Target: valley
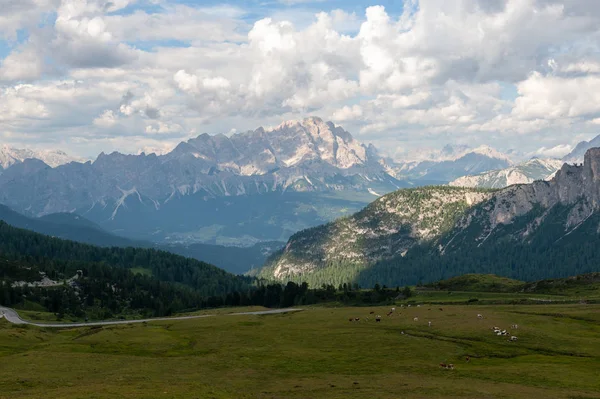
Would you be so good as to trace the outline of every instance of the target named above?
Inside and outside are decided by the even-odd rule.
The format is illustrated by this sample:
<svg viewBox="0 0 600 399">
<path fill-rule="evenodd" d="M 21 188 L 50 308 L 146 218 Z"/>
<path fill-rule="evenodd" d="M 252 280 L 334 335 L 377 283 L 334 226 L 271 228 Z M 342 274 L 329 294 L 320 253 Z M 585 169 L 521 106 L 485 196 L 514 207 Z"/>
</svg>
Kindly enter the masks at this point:
<svg viewBox="0 0 600 399">
<path fill-rule="evenodd" d="M 303 311 L 291 314 L 231 316 L 222 311 L 218 317 L 190 320 L 153 321 L 138 324 L 53 330 L 13 325 L 0 318 L 0 398 L 74 398 L 78 397 L 133 398 L 141 397 L 204 398 L 395 398 L 399 396 L 442 398 L 448 397 L 565 398 L 596 398 L 600 389 L 596 371 L 600 359 L 598 329 L 600 310 L 597 303 L 546 303 L 530 305 L 506 304 L 486 305 L 470 302 L 467 306 L 465 298 L 500 298 L 517 303 L 522 295 L 466 292 L 426 291 L 410 299 L 383 306 L 347 307 L 336 305 L 303 307 Z M 519 328 L 510 332 L 519 337 L 516 343 L 495 335 L 491 327 L 509 328 L 517 323 Z M 453 363 L 454 370 L 441 369 L 439 363 Z M 375 322 L 371 313 L 383 315 L 380 323 Z M 397 309 L 392 316 L 385 316 L 392 305 Z M 347 320 L 360 317 L 359 323 Z M 554 297 L 559 301 L 570 296 Z"/>
</svg>

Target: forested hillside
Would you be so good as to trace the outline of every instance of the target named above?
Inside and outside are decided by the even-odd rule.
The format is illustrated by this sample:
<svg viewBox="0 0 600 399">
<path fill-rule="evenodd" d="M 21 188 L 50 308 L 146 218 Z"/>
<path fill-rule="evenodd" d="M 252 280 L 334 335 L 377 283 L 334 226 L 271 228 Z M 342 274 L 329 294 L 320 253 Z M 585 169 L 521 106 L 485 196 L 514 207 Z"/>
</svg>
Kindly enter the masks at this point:
<svg viewBox="0 0 600 399">
<path fill-rule="evenodd" d="M 68 213 L 49 214 L 39 218 L 29 217 L 16 212 L 8 207 L 0 204 L 0 220 L 5 222 L 15 227 L 26 229 L 42 234 L 64 239 L 102 247 L 120 247 L 153 248 L 163 250 L 209 263 L 234 274 L 243 274 L 253 268 L 260 267 L 271 253 L 282 246 L 281 242 L 270 242 L 258 243 L 250 247 L 230 247 L 218 245 L 196 243 L 187 245 L 179 244 L 164 244 L 140 240 L 134 240 L 119 236 L 106 231 L 96 224 L 76 214 Z"/>
<path fill-rule="evenodd" d="M 302 231 L 292 236 L 284 249 L 269 259 L 259 275 L 265 278 L 275 278 L 284 280 L 307 281 L 312 285 L 326 283 L 338 284 L 352 282 L 363 268 L 383 260 L 404 256 L 412 247 L 436 238 L 449 231 L 468 208 L 489 198 L 492 194 L 492 190 L 435 186 L 400 190 L 382 197 L 370 204 L 359 212 L 349 217 L 342 218 L 325 225 Z"/>
<path fill-rule="evenodd" d="M 109 313 L 144 312 L 157 315 L 219 303 L 217 299 L 234 292 L 244 292 L 251 288 L 254 282 L 251 278 L 232 275 L 214 266 L 192 259 L 153 249 L 127 248 L 102 248 L 45 236 L 25 230 L 15 228 L 0 221 L 0 276 L 3 280 L 0 296 L 2 304 L 10 306 L 25 300 L 37 302 L 53 312 L 59 311 L 80 315 L 86 308 Z"/>
</svg>

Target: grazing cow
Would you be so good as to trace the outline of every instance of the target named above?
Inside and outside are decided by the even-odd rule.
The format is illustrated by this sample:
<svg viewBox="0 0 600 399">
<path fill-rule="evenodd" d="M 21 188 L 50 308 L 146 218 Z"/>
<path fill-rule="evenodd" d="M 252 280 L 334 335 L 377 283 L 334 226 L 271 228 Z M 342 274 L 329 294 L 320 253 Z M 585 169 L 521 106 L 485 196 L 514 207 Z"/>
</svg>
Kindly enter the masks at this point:
<svg viewBox="0 0 600 399">
<path fill-rule="evenodd" d="M 470 358 L 468 355 L 466 358 L 466 362 L 470 362 Z"/>
<path fill-rule="evenodd" d="M 349 321 L 352 322 L 355 320 L 352 318 L 350 318 Z"/>
<path fill-rule="evenodd" d="M 440 363 L 440 367 L 446 369 L 452 369 L 453 371 L 454 367 L 454 366 L 455 365 L 451 364 Z"/>
<path fill-rule="evenodd" d="M 393 313 L 394 312 L 391 312 L 387 313 L 387 315 L 388 317 L 392 315 Z"/>
<path fill-rule="evenodd" d="M 518 329 L 518 325 L 517 324 L 513 324 L 512 326 L 511 324 L 511 329 Z"/>
<path fill-rule="evenodd" d="M 432 324 L 430 320 L 428 323 L 429 328 L 430 327 L 431 327 Z"/>
<path fill-rule="evenodd" d="M 405 334 L 404 331 L 401 331 L 401 335 L 404 335 Z"/>
<path fill-rule="evenodd" d="M 441 311 L 443 311 L 443 309 L 441 308 L 438 309 Z"/>
<path fill-rule="evenodd" d="M 372 311 L 371 310 L 370 314 L 374 314 L 376 312 Z"/>
<path fill-rule="evenodd" d="M 394 308 L 391 308 L 391 312 L 395 312 L 396 310 L 395 306 Z"/>
<path fill-rule="evenodd" d="M 356 322 L 360 321 L 360 318 L 356 318 L 354 319 Z"/>
<path fill-rule="evenodd" d="M 483 315 L 481 314 L 477 314 L 478 319 L 483 319 Z"/>
<path fill-rule="evenodd" d="M 511 341 L 513 342 L 518 340 L 519 339 L 515 336 L 511 336 L 510 338 L 510 342 Z"/>
<path fill-rule="evenodd" d="M 413 321 L 414 320 L 416 323 L 418 321 L 418 317 L 414 317 Z"/>
<path fill-rule="evenodd" d="M 378 315 L 376 317 L 376 322 L 380 322 L 381 321 L 381 317 L 382 316 Z"/>
<path fill-rule="evenodd" d="M 454 370 L 452 369 L 454 369 L 454 365 L 452 364 L 448 364 L 448 369 Z"/>
<path fill-rule="evenodd" d="M 409 305 L 408 303 L 407 307 L 411 307 L 410 303 Z"/>
<path fill-rule="evenodd" d="M 494 326 L 492 329 L 493 330 L 500 330 L 499 327 Z"/>
<path fill-rule="evenodd" d="M 420 307 L 422 305 L 417 305 L 417 307 Z"/>
</svg>

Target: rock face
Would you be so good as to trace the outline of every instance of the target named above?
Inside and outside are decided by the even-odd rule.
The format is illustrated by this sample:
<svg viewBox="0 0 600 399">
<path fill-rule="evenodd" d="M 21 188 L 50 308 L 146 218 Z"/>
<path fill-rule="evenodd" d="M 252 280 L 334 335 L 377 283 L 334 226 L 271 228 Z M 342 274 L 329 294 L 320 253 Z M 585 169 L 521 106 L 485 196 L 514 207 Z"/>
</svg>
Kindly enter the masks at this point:
<svg viewBox="0 0 600 399">
<path fill-rule="evenodd" d="M 463 187 L 496 188 L 502 188 L 516 184 L 527 184 L 539 180 L 550 180 L 563 164 L 562 161 L 551 159 L 539 159 L 535 158 L 505 169 L 491 171 L 476 175 L 463 176 L 449 183 L 450 186 Z"/>
<path fill-rule="evenodd" d="M 399 259 L 409 255 L 413 273 L 420 267 L 439 268 L 446 258 L 457 268 L 462 268 L 462 260 L 469 260 L 469 251 L 477 251 L 484 262 L 488 250 L 493 252 L 498 243 L 529 246 L 531 237 L 536 237 L 536 245 L 547 245 L 548 241 L 556 243 L 574 233 L 591 240 L 599 238 L 600 224 L 589 227 L 600 220 L 600 147 L 586 151 L 583 166 L 564 164 L 551 180 L 511 186 L 498 191 L 450 187 L 428 187 L 411 190 L 400 190 L 382 197 L 357 214 L 293 235 L 284 250 L 270 261 L 261 272 L 261 276 L 282 279 L 305 278 L 329 268 L 338 268 L 349 280 L 340 279 L 336 281 L 352 281 L 360 270 L 374 266 L 381 261 Z M 594 230 L 593 237 L 577 232 L 581 226 L 585 226 L 585 231 Z M 378 278 L 383 278 L 390 273 L 402 273 L 389 268 L 384 271 Z M 436 264 L 419 264 L 420 255 Z M 422 244 L 420 252 L 414 253 L 417 244 Z M 407 276 L 402 276 L 395 281 L 408 281 Z M 312 279 L 319 285 L 327 280 Z M 476 267 L 485 267 L 480 262 L 476 262 Z M 444 270 L 438 270 L 438 275 L 444 275 Z M 325 278 L 332 278 L 330 272 Z M 517 261 L 508 259 L 508 263 Z"/>
<path fill-rule="evenodd" d="M 600 209 L 600 148 L 594 148 L 587 151 L 584 158 L 584 164 L 579 166 L 564 164 L 551 181 L 540 181 L 527 185 L 518 185 L 509 187 L 495 194 L 490 201 L 468 213 L 458 224 L 459 228 L 466 229 L 475 222 L 482 232 L 475 238 L 477 242 L 484 242 L 499 225 L 509 225 L 517 218 L 525 215 L 538 208 L 542 211 L 541 215 L 534 219 L 522 233 L 521 238 L 525 238 L 543 222 L 547 210 L 559 204 L 565 206 L 570 210 L 564 222 L 565 233 L 575 227 Z"/>
</svg>

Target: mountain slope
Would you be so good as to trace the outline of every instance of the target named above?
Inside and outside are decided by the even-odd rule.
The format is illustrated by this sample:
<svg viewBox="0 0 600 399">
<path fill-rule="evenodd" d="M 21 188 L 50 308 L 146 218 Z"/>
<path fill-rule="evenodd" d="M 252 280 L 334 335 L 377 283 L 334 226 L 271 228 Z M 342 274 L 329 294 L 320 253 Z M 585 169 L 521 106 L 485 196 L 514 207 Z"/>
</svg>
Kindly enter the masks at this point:
<svg viewBox="0 0 600 399">
<path fill-rule="evenodd" d="M 161 316 L 180 311 L 222 303 L 222 296 L 235 292 L 244 292 L 251 288 L 253 281 L 247 278 L 232 275 L 211 265 L 161 251 L 142 249 L 101 248 L 53 238 L 13 227 L 0 221 L 0 304 L 7 306 L 25 306 L 32 303 L 51 312 L 79 317 L 104 318 L 120 315 L 136 316 L 141 314 Z"/>
<path fill-rule="evenodd" d="M 515 184 L 526 184 L 531 183 L 537 180 L 546 180 L 552 177 L 563 165 L 562 161 L 551 159 L 539 159 L 535 158 L 501 170 L 496 170 L 476 175 L 463 176 L 449 183 L 450 186 L 463 187 L 496 188 L 503 188 Z"/>
<path fill-rule="evenodd" d="M 37 218 L 31 218 L 20 214 L 0 204 L 0 221 L 4 221 L 12 226 L 63 239 L 104 247 L 124 247 L 153 248 L 163 250 L 212 264 L 234 274 L 243 274 L 253 268 L 261 266 L 269 255 L 284 244 L 280 242 L 274 242 L 260 243 L 250 247 L 230 247 L 206 244 L 193 244 L 189 245 L 175 244 L 158 244 L 147 241 L 133 240 L 122 237 L 106 232 L 98 225 L 78 215 L 68 213 L 52 214 Z"/>
<path fill-rule="evenodd" d="M 600 244 L 600 147 L 586 151 L 584 166 L 576 166 L 565 164 L 551 181 L 540 181 L 527 185 L 515 185 L 496 192 L 478 192 L 476 201 L 458 203 L 452 215 L 450 226 L 445 225 L 440 217 L 429 219 L 430 215 L 448 215 L 445 207 L 453 203 L 450 196 L 439 203 L 431 203 L 426 212 L 416 212 L 418 224 L 430 220 L 434 227 L 424 230 L 432 234 L 419 236 L 413 225 L 401 231 L 402 221 L 396 221 L 387 213 L 368 212 L 360 217 L 358 213 L 349 219 L 360 221 L 340 244 L 336 241 L 340 231 L 327 226 L 299 233 L 290 239 L 284 251 L 273 257 L 263 270 L 262 276 L 283 279 L 303 278 L 317 284 L 330 281 L 339 282 L 356 281 L 364 285 L 382 284 L 399 285 L 420 281 L 433 281 L 468 273 L 490 273 L 529 281 L 537 279 L 559 277 L 598 271 L 600 252 L 596 250 Z M 395 196 L 408 197 L 406 189 L 375 201 L 372 206 L 375 210 Z M 405 202 L 398 208 L 393 202 L 390 209 L 402 213 L 420 209 Z M 404 248 L 405 252 L 381 250 L 388 248 Z M 336 253 L 335 258 L 326 258 L 329 253 Z M 354 243 L 358 243 L 360 252 L 356 252 Z M 371 253 L 379 256 L 364 256 Z M 347 222 L 338 221 L 342 226 Z"/>
<path fill-rule="evenodd" d="M 88 263 L 100 263 L 107 266 L 129 269 L 145 269 L 155 278 L 167 282 L 179 283 L 191 287 L 203 295 L 218 295 L 243 288 L 251 281 L 247 278 L 232 275 L 212 265 L 202 262 L 163 251 L 153 249 L 133 248 L 104 248 L 46 236 L 26 230 L 16 228 L 0 221 L 0 255 L 8 259 L 25 260 L 29 263 L 64 262 L 84 266 Z"/>
<path fill-rule="evenodd" d="M 336 282 L 348 282 L 339 275 L 335 276 L 326 270 L 333 270 L 344 264 L 360 267 L 367 266 L 381 260 L 404 255 L 411 247 L 438 237 L 452 228 L 457 218 L 463 214 L 467 208 L 490 197 L 492 192 L 484 190 L 444 187 L 426 187 L 417 189 L 401 190 L 384 196 L 350 217 L 339 219 L 331 223 L 297 233 L 290 238 L 284 250 L 268 262 L 259 275 L 266 278 L 291 279 L 303 280 L 316 272 L 336 278 Z"/>
</svg>

